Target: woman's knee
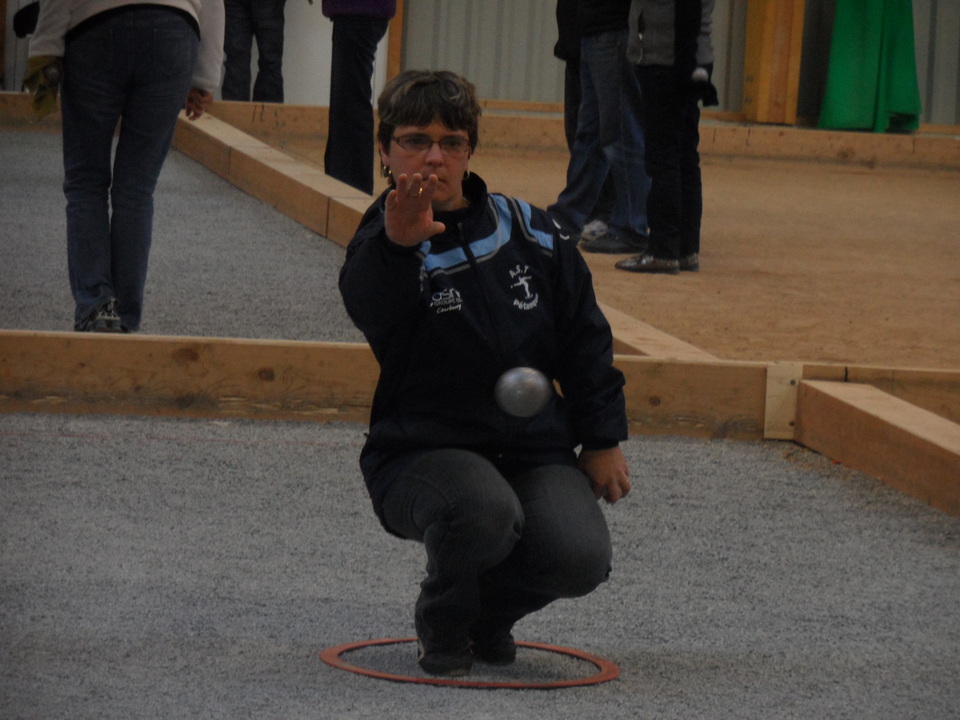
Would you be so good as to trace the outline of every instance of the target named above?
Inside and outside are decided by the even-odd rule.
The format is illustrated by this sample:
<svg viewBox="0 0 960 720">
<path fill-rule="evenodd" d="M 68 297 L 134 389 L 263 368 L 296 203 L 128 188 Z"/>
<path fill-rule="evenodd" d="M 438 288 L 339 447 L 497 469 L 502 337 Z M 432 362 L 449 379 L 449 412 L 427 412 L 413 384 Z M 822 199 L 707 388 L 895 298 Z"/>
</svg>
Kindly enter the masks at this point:
<svg viewBox="0 0 960 720">
<path fill-rule="evenodd" d="M 557 597 L 572 598 L 586 595 L 594 590 L 608 578 L 611 571 L 612 551 L 609 541 L 598 539 L 593 542 L 578 542 L 575 547 L 571 547 L 561 556 L 555 557 L 552 570 L 550 574 L 556 584 L 554 589 Z"/>
<path fill-rule="evenodd" d="M 523 529 L 523 508 L 515 493 L 495 467 L 483 457 L 471 452 L 450 449 L 426 453 L 409 465 L 398 480 L 399 485 L 395 489 L 403 496 L 416 525 L 424 532 L 429 524 L 442 523 L 448 531 L 474 538 L 477 544 L 498 543 L 507 540 L 511 546 L 517 541 Z"/>
</svg>

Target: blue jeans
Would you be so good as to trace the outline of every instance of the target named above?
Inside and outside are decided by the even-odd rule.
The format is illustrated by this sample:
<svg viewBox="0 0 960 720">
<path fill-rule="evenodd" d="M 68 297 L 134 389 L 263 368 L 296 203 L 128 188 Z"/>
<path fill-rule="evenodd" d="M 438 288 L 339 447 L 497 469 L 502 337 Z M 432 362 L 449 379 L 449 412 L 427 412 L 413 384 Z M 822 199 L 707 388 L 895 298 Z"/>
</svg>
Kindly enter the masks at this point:
<svg viewBox="0 0 960 720">
<path fill-rule="evenodd" d="M 200 44 L 196 26 L 186 14 L 162 7 L 137 5 L 96 16 L 69 33 L 65 49 L 61 107 L 62 115 L 69 279 L 75 302 L 75 322 L 77 326 L 104 302 L 116 297 L 123 326 L 130 331 L 139 330 L 152 231 L 154 189 L 171 143 L 178 112 L 184 106 Z M 118 120 L 121 124 L 112 166 L 111 157 Z"/>
<path fill-rule="evenodd" d="M 411 460 L 399 461 L 382 507 L 386 527 L 398 535 L 424 543 L 427 557 L 426 574 L 416 606 L 415 618 L 418 635 L 430 649 L 458 649 L 471 639 L 508 631 L 517 620 L 559 598 L 579 597 L 593 591 L 609 575 L 612 552 L 608 529 L 587 477 L 573 465 L 553 465 L 523 469 L 497 465 L 477 453 L 456 449 L 428 451 Z"/>
<path fill-rule="evenodd" d="M 225 0 L 224 76 L 221 91 L 223 100 L 242 101 L 251 101 L 251 73 L 252 43 L 256 39 L 258 56 L 258 73 L 253 87 L 252 100 L 256 102 L 271 102 L 282 103 L 284 99 L 284 87 L 282 71 L 285 25 L 285 0 Z"/>
<path fill-rule="evenodd" d="M 649 180 L 645 171 L 641 94 L 635 66 L 626 57 L 627 29 L 587 36 L 581 40 L 581 104 L 579 110 L 576 136 L 568 167 L 566 187 L 549 210 L 564 225 L 575 230 L 580 229 L 591 217 L 602 187 L 609 174 L 613 184 L 615 197 L 608 224 L 615 233 L 628 237 L 647 236 L 646 200 L 649 189 Z"/>
<path fill-rule="evenodd" d="M 328 135 L 324 159 L 325 173 L 368 194 L 373 194 L 374 140 L 374 121 L 371 83 L 377 46 L 386 33 L 389 23 L 388 19 L 357 15 L 334 16 L 333 24 Z"/>
</svg>

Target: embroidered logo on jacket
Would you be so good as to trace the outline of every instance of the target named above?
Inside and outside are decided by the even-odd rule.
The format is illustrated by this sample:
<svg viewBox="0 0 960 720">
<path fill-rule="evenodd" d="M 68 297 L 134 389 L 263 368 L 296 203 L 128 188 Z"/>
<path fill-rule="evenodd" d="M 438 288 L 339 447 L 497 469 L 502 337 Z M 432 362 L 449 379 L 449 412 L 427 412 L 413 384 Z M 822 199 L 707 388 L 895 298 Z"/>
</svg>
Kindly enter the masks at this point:
<svg viewBox="0 0 960 720">
<path fill-rule="evenodd" d="M 462 310 L 462 298 L 458 290 L 454 288 L 447 288 L 433 293 L 431 297 L 430 307 L 438 314 L 446 312 Z"/>
<path fill-rule="evenodd" d="M 515 269 L 508 271 L 512 282 L 511 287 L 519 297 L 515 297 L 512 304 L 520 310 L 531 310 L 537 307 L 539 300 L 538 294 L 531 291 L 530 284 L 532 276 L 529 272 L 529 266 L 518 264 Z"/>
</svg>

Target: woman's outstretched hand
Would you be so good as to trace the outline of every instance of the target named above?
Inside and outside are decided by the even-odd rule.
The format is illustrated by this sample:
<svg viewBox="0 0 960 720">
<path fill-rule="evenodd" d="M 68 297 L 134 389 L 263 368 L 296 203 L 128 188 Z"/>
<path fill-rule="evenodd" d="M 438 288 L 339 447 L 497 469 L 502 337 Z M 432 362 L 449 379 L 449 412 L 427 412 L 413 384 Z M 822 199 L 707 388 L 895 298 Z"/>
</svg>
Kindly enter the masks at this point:
<svg viewBox="0 0 960 720">
<path fill-rule="evenodd" d="M 438 177 L 432 174 L 425 180 L 420 173 L 414 173 L 411 178 L 404 174 L 396 178 L 396 187 L 387 194 L 385 205 L 385 229 L 387 237 L 395 244 L 406 247 L 414 247 L 431 237 L 443 232 L 446 228 L 444 224 L 433 220 L 432 200 L 438 184 Z"/>
</svg>

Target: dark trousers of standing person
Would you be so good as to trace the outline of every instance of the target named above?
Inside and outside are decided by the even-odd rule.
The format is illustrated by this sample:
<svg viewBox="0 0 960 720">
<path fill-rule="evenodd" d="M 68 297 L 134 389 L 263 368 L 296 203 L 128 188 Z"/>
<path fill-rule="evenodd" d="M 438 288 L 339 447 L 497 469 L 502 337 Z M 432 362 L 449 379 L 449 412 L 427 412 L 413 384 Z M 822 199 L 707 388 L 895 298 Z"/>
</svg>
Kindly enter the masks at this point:
<svg viewBox="0 0 960 720">
<path fill-rule="evenodd" d="M 610 573 L 612 554 L 609 532 L 587 477 L 572 464 L 524 468 L 495 463 L 476 453 L 458 449 L 439 449 L 396 461 L 386 472 L 393 477 L 383 503 L 383 516 L 387 527 L 397 535 L 424 543 L 427 557 L 426 573 L 416 605 L 415 620 L 419 639 L 432 650 L 456 650 L 467 645 L 469 640 L 504 636 L 518 620 L 557 599 L 584 596 L 596 588 Z"/>
<path fill-rule="evenodd" d="M 224 57 L 225 71 L 221 92 L 224 100 L 247 101 L 251 99 L 251 74 L 252 42 L 256 39 L 258 56 L 258 71 L 252 94 L 252 101 L 282 103 L 284 99 L 282 64 L 284 44 L 284 12 L 286 0 L 225 0 L 225 28 Z"/>
<path fill-rule="evenodd" d="M 372 79 L 377 46 L 386 33 L 389 23 L 388 19 L 354 15 L 333 17 L 332 54 L 328 136 L 324 159 L 326 174 L 371 195 L 373 191 L 374 155 L 374 121 L 372 101 Z"/>
<path fill-rule="evenodd" d="M 61 99 L 63 155 L 67 229 L 67 255 L 70 283 L 75 302 L 75 325 L 79 330 L 87 317 L 111 298 L 116 298 L 123 328 L 131 332 L 140 329 L 153 223 L 154 191 L 172 140 L 178 116 L 188 93 L 199 48 L 198 27 L 185 13 L 159 5 L 134 5 L 99 14 L 69 32 L 66 39 Z M 113 148 L 119 121 L 119 135 Z"/>
<path fill-rule="evenodd" d="M 701 223 L 703 206 L 700 161 L 698 150 L 701 88 L 689 80 L 689 74 L 675 66 L 638 66 L 638 74 L 644 101 L 646 171 L 652 181 L 647 201 L 647 214 L 650 230 L 648 253 L 659 259 L 677 260 L 699 252 Z"/>
<path fill-rule="evenodd" d="M 565 61 L 564 93 L 564 120 L 565 138 L 569 150 L 572 154 L 576 138 L 579 110 L 582 99 L 581 78 L 580 80 L 581 68 L 579 61 Z M 614 200 L 614 188 L 609 174 L 604 181 L 593 211 L 591 219 L 599 219 L 606 222 L 612 211 Z"/>
</svg>

